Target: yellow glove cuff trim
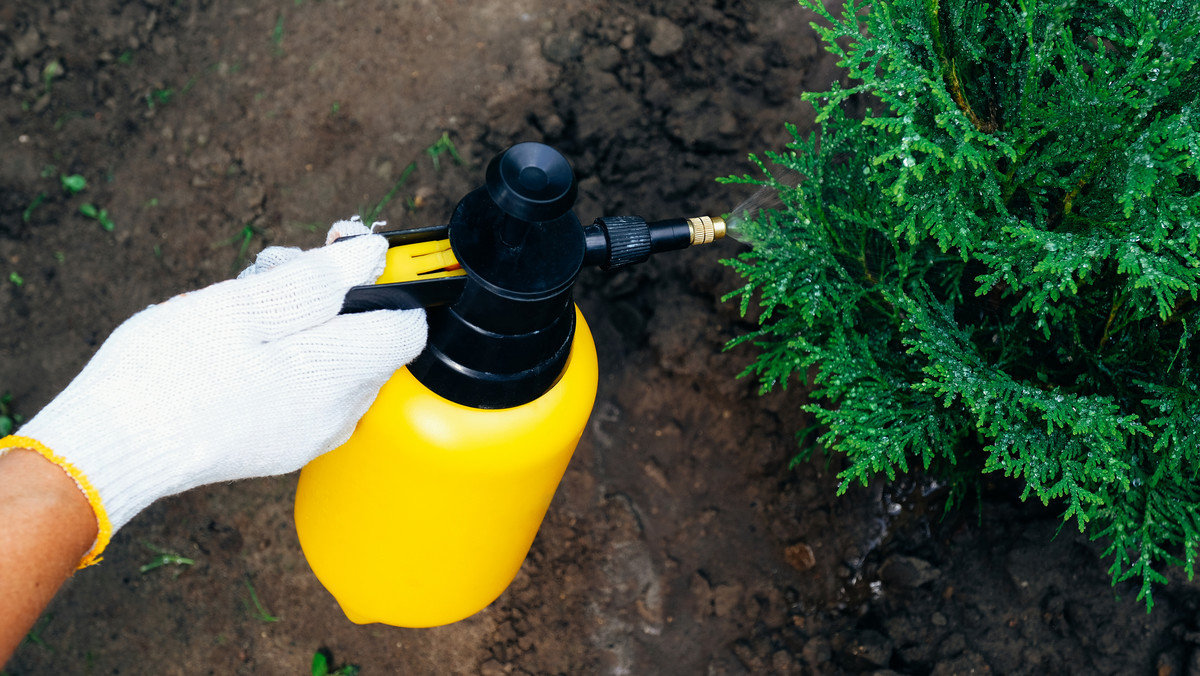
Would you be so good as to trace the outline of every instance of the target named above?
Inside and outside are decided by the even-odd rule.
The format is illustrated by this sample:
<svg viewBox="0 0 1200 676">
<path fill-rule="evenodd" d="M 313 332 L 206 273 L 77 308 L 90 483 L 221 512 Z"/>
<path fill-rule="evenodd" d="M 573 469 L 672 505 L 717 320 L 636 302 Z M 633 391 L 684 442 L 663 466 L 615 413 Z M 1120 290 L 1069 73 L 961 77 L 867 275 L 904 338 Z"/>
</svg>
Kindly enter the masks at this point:
<svg viewBox="0 0 1200 676">
<path fill-rule="evenodd" d="M 73 480 L 86 497 L 97 519 L 98 532 L 95 542 L 90 550 L 83 558 L 77 568 L 81 569 L 101 561 L 100 555 L 110 542 L 112 531 L 112 526 L 99 494 L 83 472 L 40 442 L 31 438 L 11 435 L 0 439 L 0 454 L 10 449 L 28 449 L 38 453 L 64 470 Z"/>
</svg>

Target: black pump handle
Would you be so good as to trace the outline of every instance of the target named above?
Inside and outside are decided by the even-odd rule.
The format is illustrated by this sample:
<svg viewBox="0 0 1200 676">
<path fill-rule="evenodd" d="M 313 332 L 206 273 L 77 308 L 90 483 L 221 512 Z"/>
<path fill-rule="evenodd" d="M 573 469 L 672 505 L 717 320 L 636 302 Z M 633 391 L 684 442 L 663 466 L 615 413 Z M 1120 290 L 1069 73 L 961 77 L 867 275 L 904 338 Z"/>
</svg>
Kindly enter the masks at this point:
<svg viewBox="0 0 1200 676">
<path fill-rule="evenodd" d="M 452 303 L 460 297 L 466 282 L 465 276 L 413 280 L 393 283 L 356 286 L 347 291 L 340 314 L 351 314 L 383 309 L 398 310 L 425 308 Z M 389 247 L 403 246 L 420 242 L 441 240 L 448 237 L 449 225 L 436 225 L 377 233 L 387 239 Z M 361 235 L 351 235 L 337 240 L 349 239 Z"/>
<path fill-rule="evenodd" d="M 460 297 L 467 281 L 467 276 L 455 276 L 393 283 L 357 286 L 350 289 L 346 294 L 340 314 L 351 314 L 383 309 L 402 310 L 433 307 L 453 303 Z"/>
</svg>

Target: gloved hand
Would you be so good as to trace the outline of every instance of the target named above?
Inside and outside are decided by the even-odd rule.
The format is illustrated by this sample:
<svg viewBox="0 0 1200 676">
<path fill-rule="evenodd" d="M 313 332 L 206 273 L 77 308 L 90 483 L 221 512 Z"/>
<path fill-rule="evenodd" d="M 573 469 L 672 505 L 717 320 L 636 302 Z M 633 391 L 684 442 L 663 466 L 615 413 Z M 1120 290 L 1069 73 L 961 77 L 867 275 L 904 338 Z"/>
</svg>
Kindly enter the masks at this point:
<svg viewBox="0 0 1200 676">
<path fill-rule="evenodd" d="M 382 237 L 368 235 L 308 251 L 268 247 L 242 276 L 150 306 L 118 327 L 74 381 L 14 436 L 0 441 L 0 449 L 31 447 L 62 466 L 89 496 L 101 533 L 83 565 L 91 563 L 107 543 L 109 536 L 156 499 L 208 483 L 291 472 L 344 442 L 390 376 L 423 350 L 427 333 L 424 310 L 381 311 L 339 316 L 345 293 L 351 286 L 373 282 L 383 271 L 387 243 Z M 330 237 L 367 231 L 360 223 L 343 221 L 335 225 Z"/>
</svg>

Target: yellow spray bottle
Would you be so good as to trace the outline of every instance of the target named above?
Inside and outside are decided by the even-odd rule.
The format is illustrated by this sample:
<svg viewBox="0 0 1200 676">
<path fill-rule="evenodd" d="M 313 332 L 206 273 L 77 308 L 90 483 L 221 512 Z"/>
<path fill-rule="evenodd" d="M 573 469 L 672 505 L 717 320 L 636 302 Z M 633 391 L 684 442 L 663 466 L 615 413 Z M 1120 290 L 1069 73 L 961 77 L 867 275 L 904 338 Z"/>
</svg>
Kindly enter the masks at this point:
<svg viewBox="0 0 1200 676">
<path fill-rule="evenodd" d="M 387 269 L 374 286 L 356 288 L 348 294 L 344 313 L 381 308 L 429 307 L 430 340 L 424 353 L 389 379 L 347 443 L 307 465 L 301 472 L 295 507 L 298 536 L 312 569 L 352 621 L 412 627 L 438 626 L 466 618 L 493 602 L 513 579 L 526 555 L 590 415 L 598 380 L 595 348 L 588 326 L 572 301 L 572 287 L 583 264 L 610 268 L 644 260 L 652 253 L 709 242 L 724 235 L 724 221 L 705 217 L 648 223 L 637 217 L 601 218 L 585 229 L 571 210 L 577 190 L 573 174 L 563 155 L 543 144 L 522 143 L 498 155 L 487 167 L 486 185 L 463 197 L 447 226 L 391 233 Z"/>
</svg>

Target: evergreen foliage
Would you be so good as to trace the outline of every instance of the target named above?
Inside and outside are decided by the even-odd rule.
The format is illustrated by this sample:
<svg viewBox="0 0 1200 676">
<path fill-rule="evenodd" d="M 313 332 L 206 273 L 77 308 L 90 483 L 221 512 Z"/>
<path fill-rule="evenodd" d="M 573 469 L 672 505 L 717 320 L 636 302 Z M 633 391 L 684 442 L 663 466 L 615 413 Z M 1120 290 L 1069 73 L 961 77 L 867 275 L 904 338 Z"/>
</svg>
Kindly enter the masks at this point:
<svg viewBox="0 0 1200 676">
<path fill-rule="evenodd" d="M 879 474 L 890 478 L 919 466 L 952 479 L 959 497 L 983 471 L 1021 478 L 1026 497 L 1062 502 L 1065 518 L 1107 542 L 1113 581 L 1135 580 L 1148 607 L 1166 566 L 1182 565 L 1190 577 L 1200 542 L 1200 342 L 1200 70 L 1200 12 L 1190 0 L 849 0 L 836 16 L 817 0 L 800 0 L 825 20 L 814 26 L 851 76 L 853 85 L 806 96 L 817 109 L 821 132 L 795 142 L 756 161 L 763 175 L 726 178 L 776 191 L 783 206 L 731 219 L 755 247 L 731 263 L 748 282 L 738 291 L 744 312 L 757 301 L 761 325 L 734 343 L 753 342 L 760 350 L 749 371 L 769 390 L 795 376 L 809 386 L 822 444 L 848 456 L 841 489 Z M 863 120 L 843 112 L 851 96 L 874 102 Z M 799 173 L 798 185 L 771 176 L 771 164 Z"/>
</svg>

